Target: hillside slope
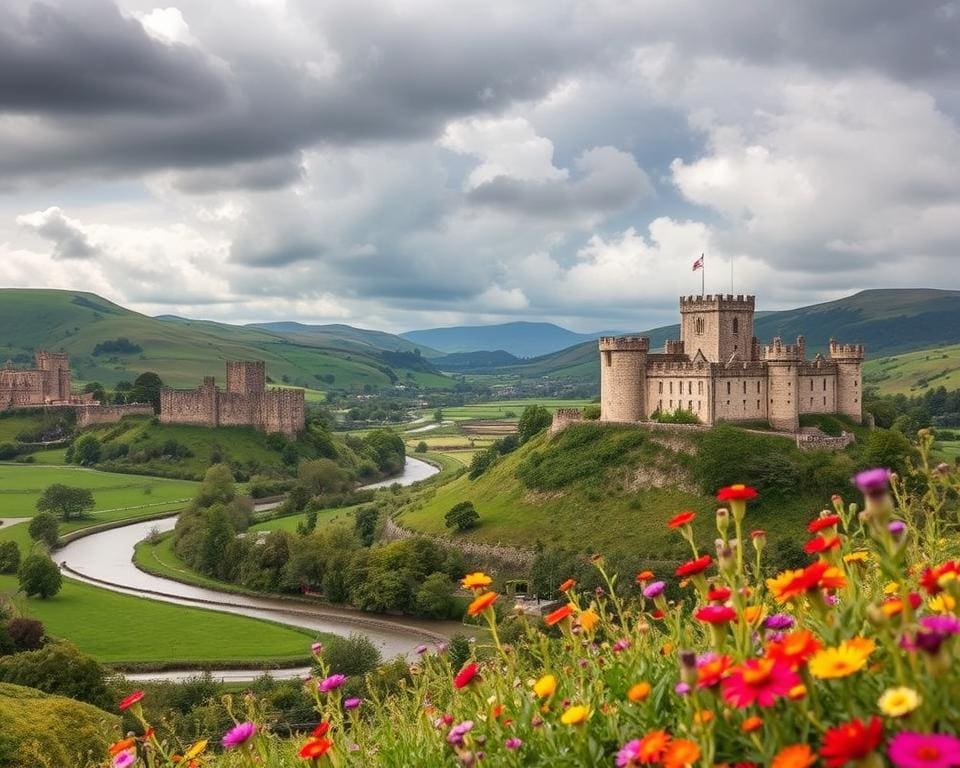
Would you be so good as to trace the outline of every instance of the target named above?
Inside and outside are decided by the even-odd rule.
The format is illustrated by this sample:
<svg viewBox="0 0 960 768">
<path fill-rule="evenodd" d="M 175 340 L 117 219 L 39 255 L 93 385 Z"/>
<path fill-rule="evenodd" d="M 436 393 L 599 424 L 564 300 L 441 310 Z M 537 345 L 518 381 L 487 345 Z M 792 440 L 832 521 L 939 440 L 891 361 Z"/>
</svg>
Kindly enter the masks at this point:
<svg viewBox="0 0 960 768">
<path fill-rule="evenodd" d="M 534 357 L 563 349 L 582 342 L 598 338 L 603 333 L 579 334 L 551 323 L 541 322 L 511 322 L 502 324 L 478 326 L 461 326 L 416 330 L 400 334 L 406 340 L 431 347 L 443 353 L 453 353 L 502 350 L 518 357 Z"/>
<path fill-rule="evenodd" d="M 196 387 L 205 375 L 224 377 L 224 361 L 234 359 L 265 359 L 268 373 L 273 382 L 318 389 L 334 387 L 351 391 L 369 386 L 377 389 L 399 383 L 442 388 L 452 383 L 424 359 L 407 351 L 395 352 L 357 346 L 356 350 L 327 346 L 324 338 L 290 338 L 264 329 L 170 317 L 159 319 L 136 313 L 90 293 L 54 290 L 0 289 L 0 359 L 9 358 L 20 364 L 29 364 L 35 348 L 62 349 L 70 354 L 74 377 L 78 382 L 96 380 L 108 385 L 134 378 L 143 371 L 156 371 L 167 384 L 180 387 Z M 106 353 L 94 354 L 98 344 L 124 337 L 141 349 L 128 354 Z"/>
</svg>

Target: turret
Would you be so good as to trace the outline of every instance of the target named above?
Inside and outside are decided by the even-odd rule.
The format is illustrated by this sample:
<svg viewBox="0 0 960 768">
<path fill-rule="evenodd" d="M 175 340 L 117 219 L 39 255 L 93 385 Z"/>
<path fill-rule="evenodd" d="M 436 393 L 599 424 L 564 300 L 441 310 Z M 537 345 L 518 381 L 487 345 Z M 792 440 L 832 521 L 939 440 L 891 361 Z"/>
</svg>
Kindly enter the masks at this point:
<svg viewBox="0 0 960 768">
<path fill-rule="evenodd" d="M 829 345 L 830 358 L 837 364 L 837 412 L 846 415 L 858 423 L 862 423 L 862 365 L 865 354 L 863 344 L 842 344 L 831 338 Z"/>
<path fill-rule="evenodd" d="M 798 337 L 796 344 L 783 344 L 781 337 L 775 337 L 772 343 L 761 348 L 762 359 L 767 365 L 768 384 L 767 393 L 769 400 L 767 405 L 768 421 L 774 429 L 796 432 L 799 427 L 799 406 L 798 402 L 799 364 L 804 358 L 805 344 L 803 337 Z"/>
<path fill-rule="evenodd" d="M 599 342 L 601 377 L 601 421 L 627 422 L 639 421 L 646 418 L 645 401 L 647 355 L 649 351 L 649 338 L 634 336 L 619 337 L 601 337 Z"/>
<path fill-rule="evenodd" d="M 755 297 L 751 295 L 716 295 L 680 297 L 681 327 L 681 338 L 685 353 L 693 358 L 699 349 L 709 362 L 727 362 L 735 353 L 743 360 L 752 360 L 753 320 L 755 305 Z"/>
</svg>

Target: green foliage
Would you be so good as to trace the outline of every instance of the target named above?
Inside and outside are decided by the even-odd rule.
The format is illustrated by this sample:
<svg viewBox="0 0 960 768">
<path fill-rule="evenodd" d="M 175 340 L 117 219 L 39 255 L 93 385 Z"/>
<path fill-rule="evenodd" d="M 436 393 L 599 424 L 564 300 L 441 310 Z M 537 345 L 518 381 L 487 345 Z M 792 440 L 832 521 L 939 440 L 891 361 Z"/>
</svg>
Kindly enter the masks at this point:
<svg viewBox="0 0 960 768">
<path fill-rule="evenodd" d="M 128 402 L 146 403 L 152 405 L 155 413 L 160 413 L 160 394 L 163 387 L 163 381 L 157 373 L 148 371 L 140 374 L 133 382 L 133 387 L 127 396 Z"/>
<path fill-rule="evenodd" d="M 19 617 L 10 620 L 6 626 L 8 634 L 18 652 L 38 650 L 43 644 L 45 637 L 45 630 L 42 622 L 31 618 Z"/>
<path fill-rule="evenodd" d="M 434 411 L 433 418 L 434 422 L 439 423 L 443 421 L 444 415 L 442 409 L 439 408 Z"/>
<path fill-rule="evenodd" d="M 361 676 L 373 671 L 381 661 L 381 655 L 378 649 L 368 637 L 354 632 L 347 637 L 335 636 L 325 643 L 322 652 L 323 661 L 327 664 L 331 673 L 343 674 L 350 676 Z"/>
<path fill-rule="evenodd" d="M 404 467 L 406 450 L 403 439 L 389 428 L 370 431 L 363 439 L 364 455 L 372 459 L 380 472 L 387 474 L 399 473 Z"/>
<path fill-rule="evenodd" d="M 36 509 L 40 512 L 49 512 L 64 521 L 83 518 L 85 513 L 95 508 L 95 501 L 91 491 L 86 488 L 78 488 L 56 483 L 47 487 L 36 502 Z"/>
<path fill-rule="evenodd" d="M 217 464 L 210 467 L 205 474 L 204 479 L 196 495 L 194 502 L 196 507 L 207 507 L 217 502 L 228 503 L 232 501 L 236 495 L 233 475 L 229 467 L 224 464 Z"/>
<path fill-rule="evenodd" d="M 446 527 L 455 529 L 461 533 L 475 527 L 479 524 L 480 517 L 471 501 L 462 501 L 451 508 L 445 516 L 445 523 Z"/>
<path fill-rule="evenodd" d="M 415 595 L 415 611 L 419 615 L 437 619 L 450 617 L 455 604 L 453 599 L 454 583 L 446 573 L 436 572 L 429 575 L 420 586 Z"/>
<path fill-rule="evenodd" d="M 310 497 L 333 493 L 339 493 L 349 489 L 352 484 L 351 474 L 328 457 L 314 460 L 301 462 L 298 468 L 298 481 Z"/>
<path fill-rule="evenodd" d="M 354 529 L 361 544 L 368 547 L 373 544 L 376 528 L 379 518 L 379 512 L 377 508 L 373 506 L 366 506 L 356 511 L 355 516 Z"/>
<path fill-rule="evenodd" d="M 0 574 L 11 574 L 16 573 L 20 565 L 21 558 L 19 547 L 15 541 L 9 540 L 7 541 L 0 541 Z"/>
<path fill-rule="evenodd" d="M 470 479 L 476 479 L 485 473 L 488 469 L 494 465 L 499 457 L 499 453 L 491 447 L 473 454 L 469 467 L 469 474 Z"/>
<path fill-rule="evenodd" d="M 73 445 L 71 455 L 73 463 L 83 466 L 91 466 L 95 464 L 100 460 L 102 449 L 101 443 L 95 435 L 88 433 L 79 437 Z"/>
<path fill-rule="evenodd" d="M 659 423 L 676 424 L 700 424 L 700 419 L 691 411 L 679 407 L 674 411 L 656 411 L 653 415 L 653 420 Z"/>
<path fill-rule="evenodd" d="M 19 653 L 14 656 L 0 659 L 0 682 L 28 686 L 52 694 L 62 695 L 97 706 L 106 707 L 112 704 L 106 685 L 106 670 L 92 658 L 82 653 L 69 642 L 57 642 L 42 647 L 36 650 Z"/>
<path fill-rule="evenodd" d="M 19 587 L 28 597 L 36 596 L 42 599 L 48 599 L 54 596 L 60 591 L 62 584 L 62 578 L 58 567 L 48 555 L 34 554 L 28 556 L 20 565 L 17 572 Z"/>
<path fill-rule="evenodd" d="M 415 449 L 415 453 L 422 454 L 428 452 L 429 448 L 428 444 L 424 441 L 420 441 L 417 445 Z"/>
<path fill-rule="evenodd" d="M 597 403 L 588 405 L 582 409 L 582 415 L 585 420 L 599 420 L 601 413 L 601 406 Z"/>
<path fill-rule="evenodd" d="M 908 460 L 915 452 L 906 436 L 895 430 L 877 429 L 871 432 L 866 444 L 863 457 L 865 464 L 872 467 L 885 467 L 902 474 L 906 469 Z"/>
<path fill-rule="evenodd" d="M 549 411 L 543 405 L 527 405 L 521 415 L 518 423 L 517 434 L 521 445 L 525 443 L 536 435 L 549 427 L 552 421 L 552 417 Z"/>
<path fill-rule="evenodd" d="M 450 639 L 447 650 L 450 660 L 451 669 L 458 670 L 463 667 L 470 658 L 472 650 L 469 638 L 461 634 L 457 634 Z"/>
</svg>

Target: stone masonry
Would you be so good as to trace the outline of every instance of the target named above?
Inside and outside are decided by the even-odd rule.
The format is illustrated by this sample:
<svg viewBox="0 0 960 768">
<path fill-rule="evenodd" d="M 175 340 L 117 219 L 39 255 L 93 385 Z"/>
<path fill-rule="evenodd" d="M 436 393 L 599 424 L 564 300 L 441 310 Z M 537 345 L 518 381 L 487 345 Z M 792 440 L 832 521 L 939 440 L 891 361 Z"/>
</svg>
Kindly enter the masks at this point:
<svg viewBox="0 0 960 768">
<path fill-rule="evenodd" d="M 656 412 L 690 411 L 705 425 L 725 421 L 765 421 L 778 430 L 797 432 L 801 414 L 826 413 L 844 414 L 860 424 L 862 420 L 862 381 L 863 345 L 830 342 L 827 358 L 819 354 L 808 360 L 804 337 L 799 336 L 794 344 L 786 344 L 779 338 L 763 346 L 753 334 L 755 296 L 707 295 L 680 297 L 681 339 L 667 342 L 663 352 L 650 352 L 648 338 L 636 336 L 600 338 L 599 347 L 601 370 L 601 421 L 634 422 L 650 420 Z"/>
<path fill-rule="evenodd" d="M 305 404 L 303 390 L 283 389 L 266 390 L 265 362 L 261 361 L 231 361 L 226 364 L 226 391 L 217 389 L 214 377 L 205 377 L 201 386 L 194 390 L 161 389 L 160 419 L 161 423 L 192 424 L 210 427 L 227 426 L 251 426 L 266 432 L 281 432 L 292 438 L 305 426 Z"/>
</svg>

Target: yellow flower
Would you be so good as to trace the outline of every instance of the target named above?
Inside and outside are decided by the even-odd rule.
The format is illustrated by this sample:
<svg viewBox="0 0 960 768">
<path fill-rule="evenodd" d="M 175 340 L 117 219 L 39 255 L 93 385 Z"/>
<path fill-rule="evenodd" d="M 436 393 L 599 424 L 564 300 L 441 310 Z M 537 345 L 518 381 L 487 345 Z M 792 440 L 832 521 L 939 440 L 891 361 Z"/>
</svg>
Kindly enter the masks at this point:
<svg viewBox="0 0 960 768">
<path fill-rule="evenodd" d="M 634 703 L 640 703 L 648 698 L 652 690 L 650 683 L 643 681 L 635 684 L 627 691 L 627 698 Z"/>
<path fill-rule="evenodd" d="M 203 739 L 195 743 L 184 753 L 183 758 L 185 760 L 189 760 L 198 756 L 206 749 L 209 740 Z"/>
<path fill-rule="evenodd" d="M 947 593 L 943 592 L 931 598 L 928 603 L 930 610 L 940 613 L 951 613 L 956 606 L 956 601 L 954 597 Z"/>
<path fill-rule="evenodd" d="M 857 563 L 866 562 L 870 556 L 867 550 L 858 550 L 844 555 L 843 559 L 845 563 Z"/>
<path fill-rule="evenodd" d="M 475 572 L 466 575 L 461 582 L 462 586 L 466 589 L 481 589 L 489 586 L 492 582 L 492 578 L 482 572 Z"/>
<path fill-rule="evenodd" d="M 596 627 L 600 620 L 599 616 L 593 610 L 589 609 L 582 612 L 579 616 L 579 624 L 585 631 L 590 632 Z"/>
<path fill-rule="evenodd" d="M 765 611 L 763 606 L 746 606 L 743 611 L 744 620 L 749 624 L 753 624 L 764 615 Z"/>
<path fill-rule="evenodd" d="M 882 694 L 878 701 L 878 705 L 884 714 L 891 717 L 900 717 L 914 711 L 919 705 L 921 700 L 917 692 L 910 688 L 904 687 L 889 688 Z"/>
<path fill-rule="evenodd" d="M 868 657 L 872 649 L 872 641 L 865 641 L 859 638 L 855 641 L 846 641 L 836 648 L 826 648 L 819 651 L 810 658 L 809 665 L 810 673 L 815 677 L 822 679 L 834 679 L 846 677 L 860 670 L 865 666 Z"/>
<path fill-rule="evenodd" d="M 533 684 L 533 689 L 536 695 L 540 698 L 545 698 L 553 695 L 556 689 L 557 683 L 555 676 L 551 674 L 548 674 L 543 676 Z"/>
<path fill-rule="evenodd" d="M 887 583 L 884 587 L 884 593 L 888 595 L 892 594 L 896 594 L 899 590 L 901 586 L 896 582 L 892 581 Z"/>
<path fill-rule="evenodd" d="M 589 717 L 590 713 L 589 709 L 585 706 L 581 705 L 576 705 L 568 708 L 561 717 L 561 722 L 566 725 L 577 725 L 583 723 Z"/>
</svg>

